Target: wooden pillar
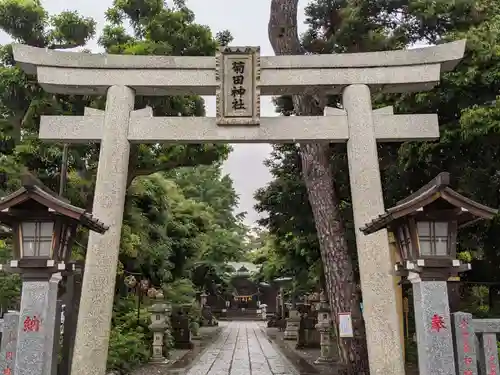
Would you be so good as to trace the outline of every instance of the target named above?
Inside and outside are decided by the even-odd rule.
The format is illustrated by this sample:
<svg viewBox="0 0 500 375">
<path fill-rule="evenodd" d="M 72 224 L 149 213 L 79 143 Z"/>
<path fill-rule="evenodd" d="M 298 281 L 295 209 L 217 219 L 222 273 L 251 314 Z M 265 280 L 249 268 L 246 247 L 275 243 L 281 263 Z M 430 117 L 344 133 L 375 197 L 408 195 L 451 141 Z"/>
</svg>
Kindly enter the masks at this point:
<svg viewBox="0 0 500 375">
<path fill-rule="evenodd" d="M 451 277 L 449 278 L 447 283 L 449 303 L 450 309 L 450 313 L 452 313 L 460 311 L 460 278 L 461 277 L 457 276 L 455 277 Z"/>
</svg>

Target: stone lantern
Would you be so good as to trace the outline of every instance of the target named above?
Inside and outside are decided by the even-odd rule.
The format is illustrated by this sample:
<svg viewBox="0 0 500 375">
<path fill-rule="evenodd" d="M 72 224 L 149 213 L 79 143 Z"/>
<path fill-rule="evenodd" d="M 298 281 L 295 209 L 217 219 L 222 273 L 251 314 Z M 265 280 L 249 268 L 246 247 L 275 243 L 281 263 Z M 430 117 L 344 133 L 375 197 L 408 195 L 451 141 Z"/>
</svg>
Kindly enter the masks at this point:
<svg viewBox="0 0 500 375">
<path fill-rule="evenodd" d="M 168 306 L 164 302 L 164 294 L 160 291 L 156 291 L 154 298 L 156 299 L 152 306 L 148 309 L 151 313 L 151 323 L 148 328 L 153 332 L 153 336 L 152 355 L 151 362 L 158 363 L 166 363 L 168 362 L 163 355 L 163 347 L 164 337 L 165 331 L 168 327 L 166 319 L 167 318 Z"/>
<path fill-rule="evenodd" d="M 301 317 L 296 305 L 295 300 L 293 300 L 286 304 L 289 310 L 289 316 L 286 320 L 286 327 L 284 333 L 284 340 L 297 340 L 298 338 Z"/>
<path fill-rule="evenodd" d="M 203 291 L 200 296 L 200 302 L 202 309 L 207 303 L 207 299 L 208 295 Z"/>
<path fill-rule="evenodd" d="M 261 315 L 261 319 L 265 321 L 267 320 L 267 304 L 263 303 L 261 305 L 260 303 Z"/>
<path fill-rule="evenodd" d="M 13 237 L 14 257 L 6 266 L 0 266 L 4 271 L 21 273 L 22 283 L 22 290 L 17 341 L 15 372 L 39 375 L 55 371 L 57 366 L 57 357 L 56 344 L 59 340 L 60 328 L 60 312 L 57 301 L 59 284 L 63 273 L 69 274 L 75 271 L 75 263 L 70 261 L 72 246 L 79 225 L 93 231 L 103 234 L 108 228 L 85 210 L 72 205 L 66 200 L 50 190 L 29 174 L 22 178 L 23 187 L 7 196 L 0 198 L 0 223 L 5 232 L 11 233 Z"/>
<path fill-rule="evenodd" d="M 366 225 L 360 230 L 367 235 L 386 228 L 395 234 L 400 259 L 395 266 L 397 274 L 406 278 L 413 284 L 413 291 L 420 373 L 430 375 L 455 372 L 447 280 L 459 273 L 470 269 L 470 264 L 463 264 L 456 258 L 457 238 L 457 230 L 483 219 L 492 219 L 498 211 L 475 202 L 454 191 L 450 186 L 450 174 L 441 173 L 429 183 Z"/>
<path fill-rule="evenodd" d="M 286 316 L 285 311 L 285 287 L 289 286 L 292 282 L 292 278 L 290 277 L 281 277 L 273 280 L 274 284 L 279 287 L 277 311 L 279 311 L 283 320 Z"/>
<path fill-rule="evenodd" d="M 330 308 L 326 294 L 321 290 L 320 297 L 319 306 L 317 310 L 318 314 L 318 322 L 315 327 L 320 333 L 320 349 L 321 347 L 320 355 L 314 363 L 320 364 L 325 363 L 330 363 L 335 361 L 335 355 L 332 337 L 331 332 L 332 326 Z"/>
<path fill-rule="evenodd" d="M 11 194 L 0 199 L 0 223 L 9 228 L 13 236 L 14 252 L 14 260 L 10 260 L 10 268 L 24 274 L 35 272 L 39 273 L 50 274 L 65 270 L 71 255 L 71 250 L 78 226 L 80 225 L 99 233 L 104 233 L 108 228 L 83 209 L 71 205 L 63 198 L 58 196 L 42 185 L 27 181 L 22 188 Z"/>
</svg>

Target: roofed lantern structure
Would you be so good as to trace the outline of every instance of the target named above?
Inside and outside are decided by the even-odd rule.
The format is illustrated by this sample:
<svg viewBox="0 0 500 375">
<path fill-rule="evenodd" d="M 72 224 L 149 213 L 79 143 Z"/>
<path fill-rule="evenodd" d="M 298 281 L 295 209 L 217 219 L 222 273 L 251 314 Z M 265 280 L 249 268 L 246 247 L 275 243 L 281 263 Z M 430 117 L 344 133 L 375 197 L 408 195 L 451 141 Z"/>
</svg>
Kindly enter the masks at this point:
<svg viewBox="0 0 500 375">
<path fill-rule="evenodd" d="M 485 219 L 491 219 L 498 214 L 498 210 L 485 206 L 462 195 L 450 187 L 450 174 L 444 171 L 419 190 L 397 203 L 394 207 L 387 209 L 385 213 L 370 222 L 360 229 L 364 234 L 370 234 L 385 228 L 394 233 L 401 259 L 406 262 L 406 269 L 410 268 L 417 270 L 422 267 L 428 267 L 457 272 L 468 270 L 471 266 L 462 264 L 456 259 L 456 246 L 457 230 Z"/>
<path fill-rule="evenodd" d="M 51 194 L 45 186 L 40 186 L 35 183 L 25 182 L 21 188 L 14 192 L 4 197 L 0 198 L 0 223 L 10 226 L 16 216 L 13 212 L 23 210 L 28 210 L 32 212 L 43 211 L 53 215 L 58 215 L 73 219 L 88 229 L 103 234 L 108 228 L 106 225 L 95 218 L 86 210 L 70 204 L 68 200 L 53 193 Z"/>
<path fill-rule="evenodd" d="M 12 267 L 31 268 L 49 267 L 47 271 L 57 263 L 66 264 L 71 254 L 71 247 L 79 225 L 101 234 L 107 231 L 108 227 L 97 219 L 84 209 L 71 205 L 69 201 L 53 192 L 32 175 L 28 174 L 22 176 L 22 187 L 16 191 L 0 199 L 0 232 L 4 236 L 11 233 L 13 237 L 15 261 L 10 262 Z"/>
</svg>

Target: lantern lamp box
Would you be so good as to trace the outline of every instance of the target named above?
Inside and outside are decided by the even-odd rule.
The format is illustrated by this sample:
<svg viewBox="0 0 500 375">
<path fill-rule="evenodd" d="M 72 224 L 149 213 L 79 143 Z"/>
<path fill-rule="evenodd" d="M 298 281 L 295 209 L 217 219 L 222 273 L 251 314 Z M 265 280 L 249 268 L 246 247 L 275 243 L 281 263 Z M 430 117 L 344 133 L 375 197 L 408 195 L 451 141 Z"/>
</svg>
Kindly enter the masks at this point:
<svg viewBox="0 0 500 375">
<path fill-rule="evenodd" d="M 354 337 L 351 313 L 339 313 L 339 337 Z"/>
</svg>

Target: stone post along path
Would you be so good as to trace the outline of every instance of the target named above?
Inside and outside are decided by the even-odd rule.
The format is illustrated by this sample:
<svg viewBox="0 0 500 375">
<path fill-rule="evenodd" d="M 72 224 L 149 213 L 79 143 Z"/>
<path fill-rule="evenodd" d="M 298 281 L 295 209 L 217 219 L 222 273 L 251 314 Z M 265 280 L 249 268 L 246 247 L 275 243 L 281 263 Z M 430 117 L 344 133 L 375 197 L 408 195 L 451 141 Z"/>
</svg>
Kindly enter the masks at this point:
<svg viewBox="0 0 500 375">
<path fill-rule="evenodd" d="M 19 321 L 19 312 L 8 312 L 4 314 L 4 324 L 1 341 L 0 352 L 0 368 L 1 374 L 9 375 L 9 373 L 14 374 L 16 348 L 17 344 L 17 340 Z"/>
<path fill-rule="evenodd" d="M 414 303 L 416 331 L 417 335 L 418 355 L 418 362 L 420 375 L 431 375 L 456 374 L 450 314 L 448 300 L 447 285 L 447 281 L 423 281 L 417 276 L 410 275 L 409 278 L 412 283 Z"/>
<path fill-rule="evenodd" d="M 53 357 L 53 347 L 56 321 L 57 291 L 58 284 L 61 279 L 60 274 L 46 275 L 47 280 L 43 280 L 40 276 L 34 276 L 33 280 L 24 275 L 22 289 L 21 306 L 20 310 L 15 359 L 15 370 L 11 374 L 20 375 L 46 375 L 51 374 L 55 366 L 52 362 L 58 360 Z"/>
</svg>

